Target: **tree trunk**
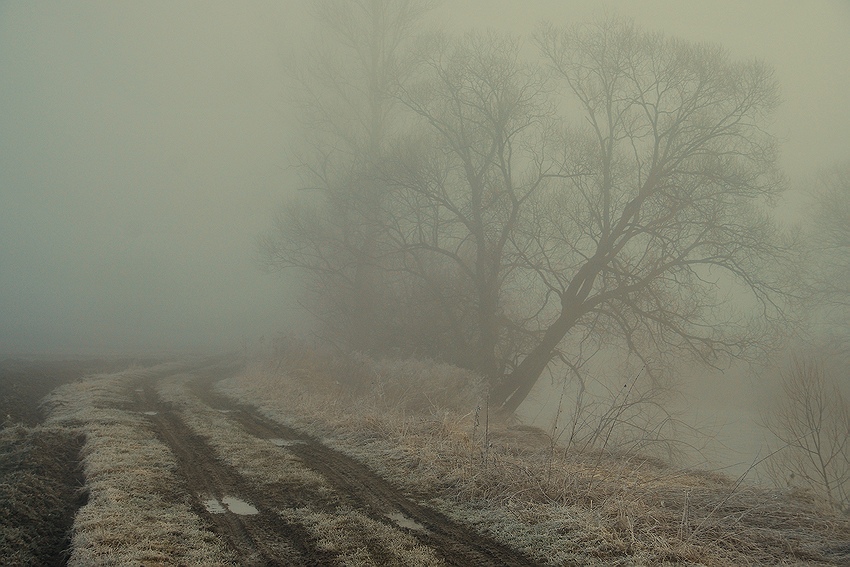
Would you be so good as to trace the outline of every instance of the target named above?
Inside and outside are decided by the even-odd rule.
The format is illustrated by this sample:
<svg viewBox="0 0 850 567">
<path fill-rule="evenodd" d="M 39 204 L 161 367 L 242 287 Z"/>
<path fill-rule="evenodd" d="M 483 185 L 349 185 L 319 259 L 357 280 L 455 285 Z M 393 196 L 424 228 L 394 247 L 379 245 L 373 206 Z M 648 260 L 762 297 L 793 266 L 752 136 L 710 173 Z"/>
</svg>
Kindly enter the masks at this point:
<svg viewBox="0 0 850 567">
<path fill-rule="evenodd" d="M 500 414 L 507 415 L 513 413 L 525 399 L 552 359 L 558 345 L 577 322 L 587 311 L 588 307 L 585 303 L 592 290 L 594 282 L 604 263 L 601 259 L 606 256 L 606 248 L 600 243 L 596 253 L 580 268 L 561 298 L 561 311 L 557 320 L 548 328 L 539 344 L 526 356 L 513 373 L 504 377 L 491 394 L 491 403 L 497 404 Z"/>
<path fill-rule="evenodd" d="M 575 324 L 578 319 L 578 314 L 574 311 L 563 311 L 558 319 L 549 327 L 540 343 L 526 356 L 513 373 L 504 377 L 490 394 L 492 403 L 498 406 L 500 414 L 509 415 L 515 411 L 528 395 L 550 362 L 557 346 Z"/>
</svg>

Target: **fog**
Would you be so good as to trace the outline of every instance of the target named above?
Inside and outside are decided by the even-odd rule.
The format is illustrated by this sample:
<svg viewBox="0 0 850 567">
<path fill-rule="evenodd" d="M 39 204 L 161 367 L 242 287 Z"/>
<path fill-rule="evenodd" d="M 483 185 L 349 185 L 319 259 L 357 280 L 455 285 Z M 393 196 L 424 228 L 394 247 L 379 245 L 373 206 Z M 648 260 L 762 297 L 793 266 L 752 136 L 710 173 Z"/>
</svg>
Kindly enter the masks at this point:
<svg viewBox="0 0 850 567">
<path fill-rule="evenodd" d="M 257 235 L 267 228 L 285 196 L 298 188 L 290 154 L 297 131 L 288 99 L 286 65 L 295 55 L 309 25 L 304 2 L 17 2 L 0 4 L 0 339 L 0 355 L 147 352 L 226 349 L 310 324 L 298 305 L 296 279 L 261 273 L 255 260 Z M 637 2 L 460 0 L 442 4 L 436 18 L 453 30 L 490 27 L 527 34 L 541 19 L 557 23 L 581 22 L 605 11 L 634 18 L 638 25 L 696 41 L 720 42 L 738 59 L 762 58 L 775 67 L 783 98 L 772 131 L 783 140 L 781 163 L 794 188 L 820 169 L 850 156 L 850 73 L 850 4 L 842 1 L 798 2 L 790 0 L 691 2 L 641 0 Z M 786 211 L 797 201 L 792 193 Z"/>
</svg>

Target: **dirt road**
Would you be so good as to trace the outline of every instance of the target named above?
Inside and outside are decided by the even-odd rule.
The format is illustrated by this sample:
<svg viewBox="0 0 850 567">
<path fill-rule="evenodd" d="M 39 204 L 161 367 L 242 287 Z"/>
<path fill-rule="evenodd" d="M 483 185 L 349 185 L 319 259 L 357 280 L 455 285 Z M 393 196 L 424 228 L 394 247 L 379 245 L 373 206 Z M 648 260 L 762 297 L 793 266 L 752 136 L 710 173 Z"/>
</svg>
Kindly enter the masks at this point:
<svg viewBox="0 0 850 567">
<path fill-rule="evenodd" d="M 211 384 L 226 375 L 220 367 L 209 367 L 193 373 L 189 389 L 207 411 L 211 408 L 253 437 L 273 443 L 280 448 L 282 465 L 285 451 L 295 455 L 308 468 L 322 476 L 333 489 L 337 497 L 311 500 L 304 492 L 271 491 L 258 486 L 220 458 L 206 440 L 186 424 L 186 411 L 199 411 L 191 405 L 180 407 L 162 400 L 157 391 L 157 384 L 173 378 L 168 376 L 148 380 L 138 386 L 138 409 L 150 416 L 158 435 L 176 455 L 183 486 L 174 489 L 194 495 L 193 508 L 236 553 L 246 565 L 340 565 L 342 560 L 328 546 L 317 540 L 315 532 L 286 516 L 281 510 L 309 508 L 330 515 L 353 510 L 371 519 L 408 534 L 448 565 L 505 566 L 536 565 L 533 561 L 518 552 L 470 530 L 402 493 L 363 465 L 308 436 L 262 417 L 252 409 L 212 393 Z M 360 545 L 376 565 L 391 564 L 392 555 L 386 544 L 364 532 Z"/>
</svg>

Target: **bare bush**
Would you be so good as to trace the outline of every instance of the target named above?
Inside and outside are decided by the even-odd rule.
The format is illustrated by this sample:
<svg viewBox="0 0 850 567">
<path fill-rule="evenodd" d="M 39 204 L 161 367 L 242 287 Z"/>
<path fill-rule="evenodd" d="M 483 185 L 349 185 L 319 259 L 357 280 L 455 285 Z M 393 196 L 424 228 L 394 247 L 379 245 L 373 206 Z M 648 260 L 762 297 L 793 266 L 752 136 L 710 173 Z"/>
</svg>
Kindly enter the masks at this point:
<svg viewBox="0 0 850 567">
<path fill-rule="evenodd" d="M 767 427 L 781 445 L 769 461 L 768 472 L 777 484 L 809 490 L 827 502 L 830 507 L 839 510 L 850 511 L 850 406 L 835 382 L 825 373 L 821 362 L 811 359 L 795 358 L 783 376 L 781 397 L 766 422 Z"/>
<path fill-rule="evenodd" d="M 562 411 L 560 405 L 552 429 L 553 442 L 562 445 L 564 449 L 580 452 L 595 451 L 606 451 L 624 455 L 640 453 L 661 457 L 670 462 L 674 461 L 680 452 L 677 440 L 677 429 L 686 425 L 667 408 L 671 391 L 652 381 L 648 383 L 641 382 L 639 374 L 618 388 L 605 387 L 603 393 L 591 393 L 583 380 L 579 382 L 578 392 L 573 399 L 572 408 L 568 409 L 564 425 L 559 425 L 558 421 Z"/>
</svg>

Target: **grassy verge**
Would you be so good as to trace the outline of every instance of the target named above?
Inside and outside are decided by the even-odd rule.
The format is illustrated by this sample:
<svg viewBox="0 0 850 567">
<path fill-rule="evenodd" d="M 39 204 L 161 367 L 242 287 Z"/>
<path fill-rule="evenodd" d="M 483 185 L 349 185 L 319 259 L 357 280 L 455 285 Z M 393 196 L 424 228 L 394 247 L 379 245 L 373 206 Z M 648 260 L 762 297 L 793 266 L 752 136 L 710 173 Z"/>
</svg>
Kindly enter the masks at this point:
<svg viewBox="0 0 850 567">
<path fill-rule="evenodd" d="M 190 510 L 189 496 L 182 488 L 174 455 L 155 435 L 147 417 L 132 410 L 132 392 L 138 381 L 163 368 L 131 370 L 115 374 L 97 376 L 60 387 L 45 401 L 48 412 L 47 425 L 72 428 L 86 437 L 82 452 L 88 502 L 77 514 L 73 529 L 73 548 L 69 565 L 226 565 L 237 563 L 222 543 L 202 525 L 201 519 Z"/>
<path fill-rule="evenodd" d="M 419 362 L 372 362 L 361 357 L 334 363 L 304 352 L 286 358 L 253 365 L 239 376 L 219 384 L 220 392 L 254 405 L 271 418 L 321 437 L 325 443 L 363 462 L 402 489 L 415 493 L 446 514 L 552 565 L 676 564 L 716 565 L 777 564 L 801 561 L 810 564 L 846 564 L 847 555 L 840 555 L 850 536 L 849 519 L 836 516 L 805 495 L 759 489 L 717 474 L 676 469 L 656 460 L 633 454 L 617 456 L 600 452 L 574 453 L 556 445 L 543 431 L 488 420 L 472 379 L 464 382 L 456 369 Z"/>
</svg>

